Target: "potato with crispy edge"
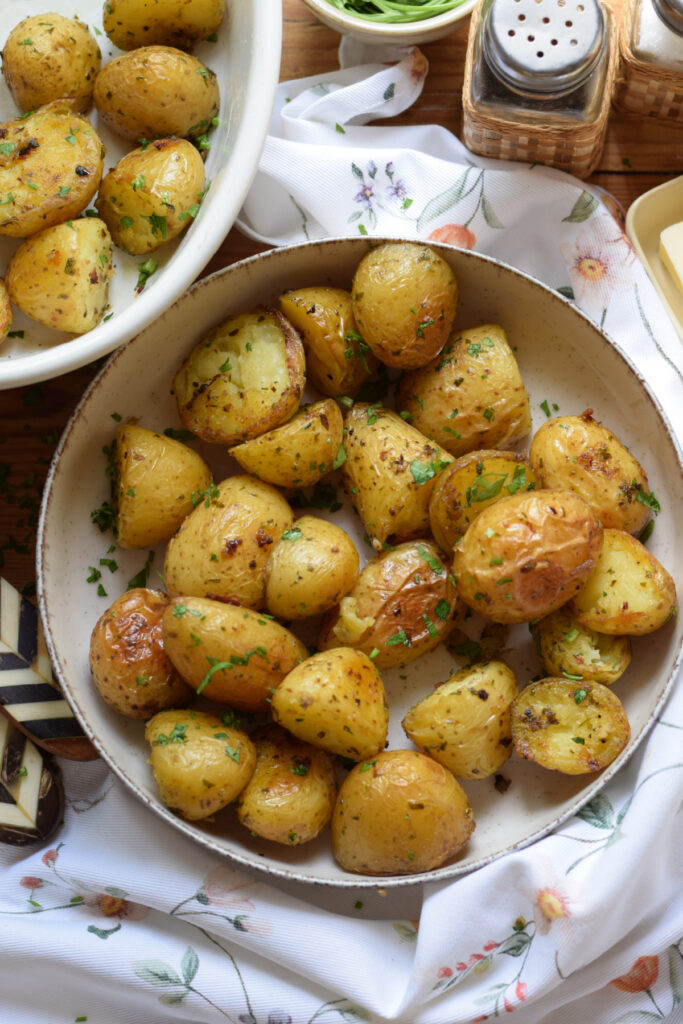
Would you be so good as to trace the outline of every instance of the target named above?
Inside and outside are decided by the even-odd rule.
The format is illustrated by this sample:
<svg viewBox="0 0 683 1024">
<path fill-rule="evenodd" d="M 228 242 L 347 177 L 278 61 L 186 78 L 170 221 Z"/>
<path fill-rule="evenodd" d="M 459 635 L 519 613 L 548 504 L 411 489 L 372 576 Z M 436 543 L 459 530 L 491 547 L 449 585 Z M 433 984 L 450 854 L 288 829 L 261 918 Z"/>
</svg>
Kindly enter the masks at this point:
<svg viewBox="0 0 683 1024">
<path fill-rule="evenodd" d="M 4 280 L 0 277 L 0 344 L 4 340 L 10 330 L 12 325 L 13 315 L 9 295 Z"/>
<path fill-rule="evenodd" d="M 460 596 L 468 606 L 501 623 L 527 622 L 549 613 L 568 601 L 580 590 L 597 564 L 603 537 L 602 527 L 594 512 L 581 497 L 570 492 L 541 490 L 514 494 L 495 502 L 478 516 L 455 547 L 453 567 Z"/>
<path fill-rule="evenodd" d="M 652 553 L 636 538 L 626 531 L 605 530 L 602 549 L 594 569 L 579 592 L 572 598 L 572 611 L 579 623 L 601 633 L 613 635 L 646 635 L 658 629 L 676 612 L 676 588 L 673 578 Z"/>
<path fill-rule="evenodd" d="M 406 735 L 423 752 L 432 757 L 460 779 L 483 779 L 497 772 L 512 753 L 510 705 L 520 690 L 513 670 L 498 660 L 459 670 L 409 710 L 404 717 L 402 723 Z"/>
<path fill-rule="evenodd" d="M 626 746 L 630 737 L 630 726 L 622 704 L 614 692 L 600 683 L 572 682 L 564 678 L 549 677 L 528 685 L 511 704 L 511 730 L 516 753 L 524 759 L 533 761 L 545 768 L 571 775 L 599 772 L 610 764 Z"/>
<path fill-rule="evenodd" d="M 540 661 L 548 675 L 611 685 L 624 673 L 631 660 L 631 642 L 628 636 L 613 636 L 599 633 L 580 623 L 573 612 L 571 603 L 559 608 L 549 615 L 535 621 L 530 626 Z"/>
<path fill-rule="evenodd" d="M 119 49 L 126 51 L 153 44 L 165 44 L 187 51 L 196 43 L 214 34 L 221 24 L 225 12 L 226 0 L 133 0 L 109 0 L 104 5 L 102 25 L 106 34 Z"/>
<path fill-rule="evenodd" d="M 274 720 L 298 738 L 330 752 L 357 761 L 370 756 L 383 748 L 386 741 L 388 722 L 388 708 L 382 679 L 372 661 L 364 653 L 348 648 L 340 648 L 315 654 L 293 669 L 277 687 L 271 698 L 271 708 Z"/>
<path fill-rule="evenodd" d="M 529 462 L 522 454 L 493 450 L 478 450 L 460 457 L 439 476 L 434 486 L 429 505 L 430 528 L 435 539 L 444 552 L 450 552 L 457 541 L 464 535 L 469 524 L 487 507 L 502 497 L 522 491 L 533 490 L 538 484 L 538 479 Z"/>
<path fill-rule="evenodd" d="M 650 518 L 652 499 L 646 474 L 638 461 L 608 428 L 594 419 L 591 410 L 587 410 L 580 416 L 563 416 L 549 420 L 541 426 L 532 439 L 529 454 L 530 462 L 539 476 L 543 487 L 558 490 L 571 490 L 581 495 L 596 511 L 604 527 L 622 530 L 638 534 Z"/>
<path fill-rule="evenodd" d="M 286 291 L 279 299 L 280 309 L 301 335 L 306 354 L 307 376 L 311 383 L 321 394 L 332 397 L 356 394 L 365 380 L 377 367 L 378 361 L 360 335 L 352 312 L 350 292 L 325 285 Z"/>
<path fill-rule="evenodd" d="M 264 307 L 253 311 L 236 314 L 214 328 L 195 346 L 176 374 L 173 382 L 180 418 L 185 426 L 207 442 L 234 445 L 252 439 L 282 424 L 296 412 L 305 384 L 305 356 L 299 335 L 278 310 Z"/>
<path fill-rule="evenodd" d="M 440 764 L 417 750 L 398 750 L 381 752 L 353 768 L 340 787 L 332 819 L 332 845 L 335 858 L 346 871 L 373 875 L 413 874 L 434 869 L 456 855 L 468 840 L 475 827 L 474 817 L 466 795 L 454 776 Z"/>
<path fill-rule="evenodd" d="M 272 724 L 255 730 L 250 737 L 255 746 L 257 758 L 255 772 L 237 799 L 237 815 L 240 822 L 254 835 L 289 846 L 298 846 L 315 838 L 330 821 L 337 793 L 334 770 L 330 756 L 326 752 L 293 737 L 278 725 Z"/>
<path fill-rule="evenodd" d="M 343 432 L 343 417 L 338 405 L 331 398 L 301 407 L 291 420 L 281 426 L 230 449 L 230 453 L 244 470 L 273 485 L 285 487 L 305 487 L 313 484 L 335 468 L 340 454 Z"/>
<path fill-rule="evenodd" d="M 434 544 L 428 541 L 414 541 L 405 543 L 378 555 L 365 566 L 352 590 L 324 620 L 318 638 L 318 646 L 323 649 L 340 646 L 349 646 L 370 655 L 379 669 L 410 662 L 438 646 L 448 634 L 459 609 L 457 594 L 454 581 Z"/>
<path fill-rule="evenodd" d="M 164 568 L 164 582 L 170 596 L 192 595 L 230 599 L 248 607 L 262 607 L 264 602 L 266 565 L 272 546 L 293 523 L 294 515 L 286 500 L 276 489 L 252 476 L 237 475 L 210 486 L 206 494 L 182 524 L 167 546 Z"/>
<path fill-rule="evenodd" d="M 172 600 L 165 612 L 162 619 L 164 647 L 169 658 L 192 689 L 208 698 L 247 711 L 266 710 L 272 691 L 294 667 L 307 657 L 307 650 L 303 643 L 282 625 L 243 606 L 197 597 L 181 597 Z"/>
<path fill-rule="evenodd" d="M 216 716 L 199 711 L 189 710 L 167 710 L 156 715 L 146 724 L 145 737 L 151 748 L 149 763 L 163 803 L 189 821 L 203 820 L 231 803 L 247 784 L 255 768 L 256 758 L 254 746 L 246 733 L 227 725 Z"/>
<path fill-rule="evenodd" d="M 164 709 L 186 704 L 192 695 L 192 689 L 179 674 L 164 648 L 162 625 L 163 616 L 169 604 L 167 597 L 161 592 L 145 588 L 134 588 L 121 595 L 99 618 L 91 634 L 89 657 L 90 668 L 96 688 L 105 702 L 116 711 L 129 718 L 146 719 Z"/>
<path fill-rule="evenodd" d="M 421 368 L 402 376 L 396 392 L 396 410 L 409 416 L 414 427 L 435 441 L 455 457 L 477 449 L 511 449 L 531 432 L 531 420 L 528 397 L 515 357 L 502 327 L 494 324 L 485 324 L 454 334 L 437 357 Z"/>
</svg>

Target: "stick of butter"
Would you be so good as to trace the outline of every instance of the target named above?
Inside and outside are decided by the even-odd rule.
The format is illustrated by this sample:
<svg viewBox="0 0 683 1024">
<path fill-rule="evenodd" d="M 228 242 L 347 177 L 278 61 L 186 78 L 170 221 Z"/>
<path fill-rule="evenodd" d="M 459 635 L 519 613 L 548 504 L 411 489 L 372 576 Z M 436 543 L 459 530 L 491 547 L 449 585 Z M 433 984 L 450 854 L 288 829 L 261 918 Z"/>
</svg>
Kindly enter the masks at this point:
<svg viewBox="0 0 683 1024">
<path fill-rule="evenodd" d="M 659 255 L 662 262 L 669 272 L 679 290 L 683 293 L 683 221 L 668 226 L 661 232 L 659 243 Z"/>
</svg>

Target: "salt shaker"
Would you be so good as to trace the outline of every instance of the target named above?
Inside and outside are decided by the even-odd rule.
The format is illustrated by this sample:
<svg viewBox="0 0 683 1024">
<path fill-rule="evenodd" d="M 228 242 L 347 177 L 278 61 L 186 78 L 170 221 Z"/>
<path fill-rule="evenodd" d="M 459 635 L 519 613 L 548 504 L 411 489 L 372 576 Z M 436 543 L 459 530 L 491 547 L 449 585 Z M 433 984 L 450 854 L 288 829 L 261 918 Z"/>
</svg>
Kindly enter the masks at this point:
<svg viewBox="0 0 683 1024">
<path fill-rule="evenodd" d="M 484 156 L 552 165 L 580 177 L 587 177 L 597 165 L 602 151 L 617 61 L 616 27 L 609 7 L 598 0 L 484 0 L 473 13 L 469 32 L 463 91 L 463 139 L 469 149 Z"/>
<path fill-rule="evenodd" d="M 683 0 L 631 0 L 625 9 L 620 36 L 620 62 L 614 96 L 614 105 L 622 111 L 639 116 L 660 118 L 675 122 L 683 122 Z"/>
</svg>

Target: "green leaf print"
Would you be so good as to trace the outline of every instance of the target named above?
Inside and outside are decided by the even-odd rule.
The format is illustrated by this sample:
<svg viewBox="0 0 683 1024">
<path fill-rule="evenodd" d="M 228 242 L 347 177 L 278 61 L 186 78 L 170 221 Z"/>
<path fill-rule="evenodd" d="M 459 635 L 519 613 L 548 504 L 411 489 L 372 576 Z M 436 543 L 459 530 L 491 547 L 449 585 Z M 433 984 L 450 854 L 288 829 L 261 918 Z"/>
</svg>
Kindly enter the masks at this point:
<svg viewBox="0 0 683 1024">
<path fill-rule="evenodd" d="M 413 927 L 400 923 L 394 923 L 393 928 L 402 939 L 409 941 L 415 941 L 417 937 L 417 933 Z"/>
<path fill-rule="evenodd" d="M 482 195 L 481 206 L 484 217 L 488 226 L 497 229 L 503 229 L 505 226 L 496 215 L 490 203 L 485 196 Z"/>
<path fill-rule="evenodd" d="M 110 929 L 100 929 L 93 925 L 88 926 L 87 931 L 92 934 L 103 940 L 107 939 L 121 929 L 121 923 Z"/>
<path fill-rule="evenodd" d="M 602 829 L 610 830 L 614 828 L 616 824 L 614 812 L 613 808 L 610 802 L 604 795 L 600 794 L 588 803 L 582 809 L 577 812 L 577 816 L 594 827 Z"/>
<path fill-rule="evenodd" d="M 164 994 L 158 998 L 162 1004 L 169 1005 L 177 1005 L 183 1002 L 187 994 L 187 991 L 169 994 Z"/>
<path fill-rule="evenodd" d="M 676 945 L 671 945 L 668 950 L 668 957 L 669 975 L 672 992 L 673 1006 L 680 1004 L 683 999 L 683 957 L 680 951 Z"/>
<path fill-rule="evenodd" d="M 659 1015 L 650 1011 L 631 1011 L 621 1016 L 614 1021 L 614 1024 L 650 1024 L 650 1022 L 660 1022 L 663 1018 Z"/>
<path fill-rule="evenodd" d="M 394 96 L 395 92 L 395 83 L 391 82 L 386 89 L 383 95 L 383 100 L 387 101 L 391 100 Z"/>
<path fill-rule="evenodd" d="M 189 986 L 192 982 L 196 974 L 199 967 L 199 960 L 197 955 L 192 947 L 188 947 L 183 956 L 181 963 L 181 968 L 185 982 Z"/>
<path fill-rule="evenodd" d="M 116 898 L 127 899 L 128 895 L 128 892 L 113 886 L 109 886 L 104 889 L 106 893 Z"/>
<path fill-rule="evenodd" d="M 576 201 L 571 212 L 567 217 L 563 218 L 563 222 L 580 223 L 588 219 L 599 205 L 599 200 L 588 192 L 584 190 Z"/>
<path fill-rule="evenodd" d="M 497 952 L 506 954 L 510 956 L 517 957 L 522 955 L 531 941 L 531 937 L 524 932 L 517 932 L 504 940 L 498 947 Z"/>
<path fill-rule="evenodd" d="M 574 289 L 570 286 L 561 286 L 556 289 L 558 293 L 562 295 L 566 298 L 570 300 L 574 300 L 575 296 Z"/>
<path fill-rule="evenodd" d="M 355 177 L 362 181 L 364 180 L 363 172 L 356 164 L 352 162 L 351 166 L 351 170 Z"/>
<path fill-rule="evenodd" d="M 157 987 L 163 987 L 171 985 L 183 985 L 183 981 L 170 966 L 161 961 L 155 960 L 150 960 L 146 961 L 139 961 L 131 965 L 135 974 L 143 980 Z"/>
<path fill-rule="evenodd" d="M 418 218 L 417 226 L 420 230 L 424 224 L 444 213 L 458 202 L 462 195 L 469 175 L 473 167 L 468 167 L 463 173 L 453 186 L 438 195 L 429 201 Z"/>
</svg>

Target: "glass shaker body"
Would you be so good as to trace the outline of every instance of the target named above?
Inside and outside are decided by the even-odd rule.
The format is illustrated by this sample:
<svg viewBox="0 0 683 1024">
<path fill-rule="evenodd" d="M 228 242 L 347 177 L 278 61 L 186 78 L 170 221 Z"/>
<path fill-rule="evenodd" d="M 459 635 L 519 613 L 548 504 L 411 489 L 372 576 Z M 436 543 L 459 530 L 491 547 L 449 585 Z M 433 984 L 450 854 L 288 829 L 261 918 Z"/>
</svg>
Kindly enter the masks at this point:
<svg viewBox="0 0 683 1024">
<path fill-rule="evenodd" d="M 680 72 L 683 79 L 683 0 L 635 0 L 631 18 L 630 49 L 636 59 L 662 68 Z"/>
<path fill-rule="evenodd" d="M 635 116 L 654 118 L 683 124 L 683 0 L 631 0 L 625 8 L 620 39 L 620 64 L 613 103 L 617 109 Z"/>
</svg>

